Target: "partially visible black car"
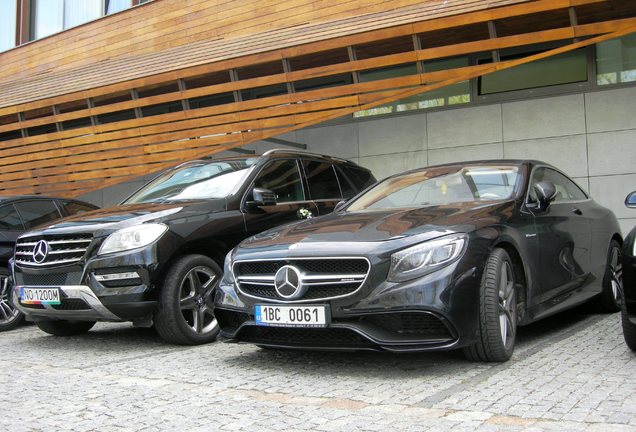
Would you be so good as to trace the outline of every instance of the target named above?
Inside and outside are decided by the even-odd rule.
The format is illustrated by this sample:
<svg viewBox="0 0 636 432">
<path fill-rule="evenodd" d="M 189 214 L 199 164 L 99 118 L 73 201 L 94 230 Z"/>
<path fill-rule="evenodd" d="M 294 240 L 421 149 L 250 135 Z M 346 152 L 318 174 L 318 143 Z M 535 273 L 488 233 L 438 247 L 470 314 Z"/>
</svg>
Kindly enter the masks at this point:
<svg viewBox="0 0 636 432">
<path fill-rule="evenodd" d="M 636 351 L 636 227 L 634 227 L 625 239 L 622 252 L 622 261 L 624 300 L 622 314 L 622 325 L 625 342 L 631 350 Z M 632 192 L 626 197 L 625 204 L 628 208 L 636 208 L 636 192 Z"/>
<path fill-rule="evenodd" d="M 619 311 L 621 230 L 612 212 L 594 202 L 579 186 L 557 169 L 542 162 L 501 160 L 469 162 L 431 167 L 389 177 L 326 216 L 276 228 L 246 239 L 226 257 L 224 275 L 215 296 L 216 315 L 221 327 L 220 337 L 228 341 L 252 343 L 263 347 L 380 350 L 404 352 L 462 348 L 469 359 L 481 361 L 506 361 L 512 354 L 518 325 L 527 324 L 592 299 L 605 311 Z"/>
<path fill-rule="evenodd" d="M 219 329 L 213 311 L 213 293 L 221 277 L 223 259 L 227 252 L 246 237 L 287 222 L 331 212 L 339 201 L 351 197 L 375 181 L 370 171 L 346 160 L 312 153 L 289 150 L 273 150 L 262 155 L 189 161 L 163 173 L 136 192 L 121 205 L 66 219 L 40 230 L 32 231 L 20 237 L 16 243 L 14 270 L 14 302 L 19 309 L 33 319 L 40 329 L 51 334 L 65 336 L 86 332 L 98 321 L 130 321 L 139 326 L 154 326 L 166 341 L 181 344 L 198 344 L 214 341 Z"/>
<path fill-rule="evenodd" d="M 0 198 L 0 332 L 12 329 L 19 325 L 24 319 L 24 315 L 18 311 L 9 299 L 10 289 L 9 260 L 13 255 L 16 240 L 21 234 L 38 226 L 49 223 L 64 217 L 98 209 L 95 205 L 77 200 L 38 196 L 5 196 Z"/>
</svg>

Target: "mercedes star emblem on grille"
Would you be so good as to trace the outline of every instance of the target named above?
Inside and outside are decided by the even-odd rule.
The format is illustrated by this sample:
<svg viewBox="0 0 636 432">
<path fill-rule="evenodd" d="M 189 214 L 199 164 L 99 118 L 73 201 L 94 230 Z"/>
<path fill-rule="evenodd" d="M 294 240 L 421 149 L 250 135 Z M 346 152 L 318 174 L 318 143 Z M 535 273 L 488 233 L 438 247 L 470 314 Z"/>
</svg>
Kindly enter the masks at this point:
<svg viewBox="0 0 636 432">
<path fill-rule="evenodd" d="M 37 264 L 44 262 L 49 252 L 49 247 L 48 243 L 44 240 L 40 240 L 35 246 L 33 250 L 33 259 Z"/>
<path fill-rule="evenodd" d="M 302 274 L 295 266 L 285 265 L 276 272 L 274 283 L 276 291 L 280 296 L 286 299 L 298 299 L 302 297 L 307 290 L 307 286 L 302 283 Z"/>
</svg>

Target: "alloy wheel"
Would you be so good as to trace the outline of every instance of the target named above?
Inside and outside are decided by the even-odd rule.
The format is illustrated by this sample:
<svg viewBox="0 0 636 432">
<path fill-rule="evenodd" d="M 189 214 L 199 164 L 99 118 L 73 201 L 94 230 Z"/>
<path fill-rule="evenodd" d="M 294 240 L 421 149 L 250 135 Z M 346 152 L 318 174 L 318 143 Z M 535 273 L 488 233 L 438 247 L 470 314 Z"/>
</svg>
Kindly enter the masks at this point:
<svg viewBox="0 0 636 432">
<path fill-rule="evenodd" d="M 19 318 L 20 313 L 15 307 L 9 300 L 9 292 L 11 285 L 9 276 L 5 275 L 0 275 L 0 325 L 4 324 L 8 324 L 14 321 Z"/>
<path fill-rule="evenodd" d="M 502 343 L 507 347 L 515 337 L 516 307 L 516 303 L 514 281 L 514 276 L 511 265 L 505 261 L 502 266 L 499 283 L 499 320 Z"/>
<path fill-rule="evenodd" d="M 615 301 L 620 304 L 621 299 L 622 295 L 622 263 L 620 251 L 618 248 L 614 247 L 612 250 L 610 262 L 611 282 L 612 294 Z"/>
<path fill-rule="evenodd" d="M 205 266 L 198 266 L 193 268 L 186 274 L 181 283 L 180 290 L 180 307 L 183 318 L 189 327 L 197 334 L 205 334 L 216 330 L 218 326 L 217 321 L 213 313 L 212 304 L 212 296 L 218 282 L 219 278 L 211 269 Z"/>
</svg>

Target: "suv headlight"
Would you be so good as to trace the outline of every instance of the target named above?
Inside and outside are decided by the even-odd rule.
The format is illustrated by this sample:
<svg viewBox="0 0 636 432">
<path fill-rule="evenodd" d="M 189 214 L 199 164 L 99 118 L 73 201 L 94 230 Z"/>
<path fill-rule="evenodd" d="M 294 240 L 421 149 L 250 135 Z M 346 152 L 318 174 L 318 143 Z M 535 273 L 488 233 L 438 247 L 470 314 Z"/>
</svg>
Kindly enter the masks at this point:
<svg viewBox="0 0 636 432">
<path fill-rule="evenodd" d="M 113 253 L 144 247 L 156 241 L 167 231 L 168 227 L 165 225 L 157 223 L 149 223 L 129 227 L 121 229 L 109 235 L 100 248 L 98 255 Z"/>
<path fill-rule="evenodd" d="M 400 282 L 419 277 L 443 267 L 457 260 L 463 253 L 468 237 L 464 234 L 456 234 L 429 241 L 416 245 L 395 253 L 391 257 L 391 265 L 387 280 L 393 282 Z"/>
</svg>

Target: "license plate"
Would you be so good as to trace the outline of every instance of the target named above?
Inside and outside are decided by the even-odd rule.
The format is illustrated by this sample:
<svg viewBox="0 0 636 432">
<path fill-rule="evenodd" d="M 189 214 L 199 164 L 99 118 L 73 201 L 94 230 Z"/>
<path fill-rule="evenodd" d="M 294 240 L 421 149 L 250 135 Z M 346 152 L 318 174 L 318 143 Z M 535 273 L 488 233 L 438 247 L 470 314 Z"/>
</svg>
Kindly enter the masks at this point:
<svg viewBox="0 0 636 432">
<path fill-rule="evenodd" d="M 306 306 L 270 305 L 255 305 L 255 321 L 257 325 L 268 326 L 295 327 L 325 327 L 327 324 L 327 308 L 323 305 Z"/>
<path fill-rule="evenodd" d="M 20 294 L 20 300 L 22 304 L 46 304 L 57 305 L 61 304 L 60 295 L 60 290 L 57 288 L 30 288 L 22 287 Z"/>
</svg>

